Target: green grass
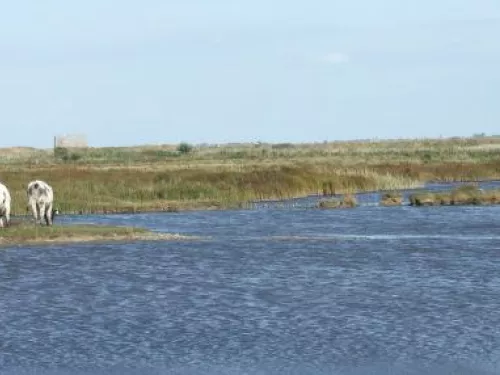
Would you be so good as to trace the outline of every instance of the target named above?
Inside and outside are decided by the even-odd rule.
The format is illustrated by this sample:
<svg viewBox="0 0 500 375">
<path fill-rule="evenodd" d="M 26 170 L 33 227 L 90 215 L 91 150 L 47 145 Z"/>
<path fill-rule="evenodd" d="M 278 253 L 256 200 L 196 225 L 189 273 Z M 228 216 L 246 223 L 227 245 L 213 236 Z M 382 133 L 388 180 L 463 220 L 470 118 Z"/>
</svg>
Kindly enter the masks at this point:
<svg viewBox="0 0 500 375">
<path fill-rule="evenodd" d="M 81 225 L 61 226 L 55 225 L 51 227 L 43 226 L 36 226 L 33 224 L 13 222 L 11 226 L 6 228 L 0 228 L 0 244 L 61 241 L 74 242 L 113 239 L 132 239 L 150 234 L 146 229 L 129 227 L 108 226 L 98 225 Z"/>
</svg>

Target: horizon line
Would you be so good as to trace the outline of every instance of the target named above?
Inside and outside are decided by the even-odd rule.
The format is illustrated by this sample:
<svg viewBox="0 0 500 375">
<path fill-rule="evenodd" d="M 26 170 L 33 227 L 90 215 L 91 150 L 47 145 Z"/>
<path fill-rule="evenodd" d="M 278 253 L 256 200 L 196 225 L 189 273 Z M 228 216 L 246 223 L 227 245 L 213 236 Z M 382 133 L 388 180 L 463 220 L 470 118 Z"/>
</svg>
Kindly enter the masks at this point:
<svg viewBox="0 0 500 375">
<path fill-rule="evenodd" d="M 81 147 L 77 147 L 67 146 L 62 148 L 98 149 L 99 148 L 130 148 L 153 147 L 178 146 L 180 144 L 186 143 L 195 147 L 217 147 L 245 145 L 281 145 L 286 144 L 295 146 L 306 145 L 336 144 L 343 143 L 366 143 L 371 142 L 376 143 L 406 141 L 417 141 L 432 140 L 441 141 L 479 139 L 489 139 L 500 138 L 500 134 L 495 134 L 487 135 L 483 133 L 464 136 L 443 136 L 413 137 L 381 138 L 376 137 L 372 138 L 355 138 L 344 140 L 302 141 L 278 141 L 274 142 L 268 141 L 262 141 L 206 142 L 194 142 L 184 141 L 169 143 L 141 143 L 126 145 L 109 145 L 95 146 L 89 145 Z M 55 146 L 45 147 L 41 147 L 17 145 L 18 146 L 0 146 L 1 150 L 10 149 L 52 150 Z"/>
</svg>

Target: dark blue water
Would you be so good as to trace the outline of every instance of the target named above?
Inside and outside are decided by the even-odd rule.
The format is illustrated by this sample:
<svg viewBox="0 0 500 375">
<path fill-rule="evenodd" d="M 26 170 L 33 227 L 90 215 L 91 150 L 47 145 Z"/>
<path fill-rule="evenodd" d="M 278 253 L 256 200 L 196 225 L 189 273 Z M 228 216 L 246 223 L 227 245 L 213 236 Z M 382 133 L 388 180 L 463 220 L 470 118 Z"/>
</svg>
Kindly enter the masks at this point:
<svg viewBox="0 0 500 375">
<path fill-rule="evenodd" d="M 377 374 L 500 374 L 500 207 L 379 207 L 368 205 L 352 210 L 316 210 L 299 206 L 285 210 L 267 206 L 256 210 L 77 217 L 62 218 L 61 223 L 92 222 L 147 226 L 155 230 L 203 236 L 201 240 L 192 241 L 14 247 L 0 250 L 0 374 Z"/>
</svg>

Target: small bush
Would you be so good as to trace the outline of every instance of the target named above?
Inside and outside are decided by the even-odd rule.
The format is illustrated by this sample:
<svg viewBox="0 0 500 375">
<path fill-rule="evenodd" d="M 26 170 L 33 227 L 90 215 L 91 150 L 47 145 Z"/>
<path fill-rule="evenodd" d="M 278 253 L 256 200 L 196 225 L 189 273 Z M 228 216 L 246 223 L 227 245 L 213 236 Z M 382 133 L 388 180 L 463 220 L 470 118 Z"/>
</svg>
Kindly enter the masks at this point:
<svg viewBox="0 0 500 375">
<path fill-rule="evenodd" d="M 482 203 L 485 204 L 500 204 L 500 191 L 498 190 L 489 190 L 491 191 L 487 191 L 483 192 L 482 197 Z"/>
<path fill-rule="evenodd" d="M 77 161 L 81 159 L 82 157 L 81 155 L 76 153 L 72 153 L 70 156 L 70 160 L 73 161 Z"/>
<path fill-rule="evenodd" d="M 177 149 L 178 152 L 182 154 L 187 154 L 193 151 L 193 146 L 185 142 L 181 142 L 183 143 L 180 143 Z"/>
<path fill-rule="evenodd" d="M 380 204 L 383 206 L 390 206 L 401 205 L 403 200 L 401 193 L 397 192 L 387 192 L 382 195 Z"/>
<path fill-rule="evenodd" d="M 444 193 L 438 193 L 434 195 L 436 204 L 441 205 L 450 205 L 451 203 L 451 198 L 450 194 Z"/>
<path fill-rule="evenodd" d="M 54 150 L 54 156 L 55 158 L 64 162 L 73 161 L 77 161 L 81 159 L 83 155 L 73 152 L 69 152 L 71 151 L 67 148 L 63 147 L 56 147 Z"/>
<path fill-rule="evenodd" d="M 343 198 L 342 204 L 347 207 L 355 207 L 358 205 L 357 200 L 355 196 L 351 194 L 345 194 Z"/>
<path fill-rule="evenodd" d="M 65 161 L 69 159 L 69 151 L 67 148 L 61 147 L 56 147 L 54 150 L 54 156 L 57 160 L 58 159 Z"/>
<path fill-rule="evenodd" d="M 316 207 L 325 209 L 328 208 L 353 208 L 358 206 L 356 197 L 351 194 L 347 194 L 340 200 L 341 199 L 337 199 L 321 200 Z"/>
<path fill-rule="evenodd" d="M 411 207 L 412 206 L 430 206 L 435 205 L 437 201 L 435 195 L 429 192 L 423 192 L 421 193 L 417 193 L 410 195 L 410 199 L 409 197 Z"/>
<path fill-rule="evenodd" d="M 473 205 L 481 203 L 481 198 L 482 192 L 476 186 L 472 185 L 463 185 L 453 190 L 450 194 L 450 204 L 455 205 Z"/>
</svg>

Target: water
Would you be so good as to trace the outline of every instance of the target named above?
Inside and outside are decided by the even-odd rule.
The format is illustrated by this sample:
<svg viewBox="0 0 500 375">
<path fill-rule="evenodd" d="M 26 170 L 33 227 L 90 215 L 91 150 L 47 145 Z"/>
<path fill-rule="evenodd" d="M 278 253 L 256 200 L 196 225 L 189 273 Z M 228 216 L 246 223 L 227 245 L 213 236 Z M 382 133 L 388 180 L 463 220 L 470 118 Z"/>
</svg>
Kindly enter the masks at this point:
<svg viewBox="0 0 500 375">
<path fill-rule="evenodd" d="M 172 213 L 61 218 L 62 223 L 91 222 L 145 226 L 154 230 L 204 236 L 201 240 L 185 242 L 152 242 L 15 247 L 0 250 L 0 374 L 378 374 L 500 374 L 500 207 L 379 207 L 369 204 L 353 210 L 313 210 L 298 202 L 285 210 L 268 204 L 246 211 Z"/>
</svg>

